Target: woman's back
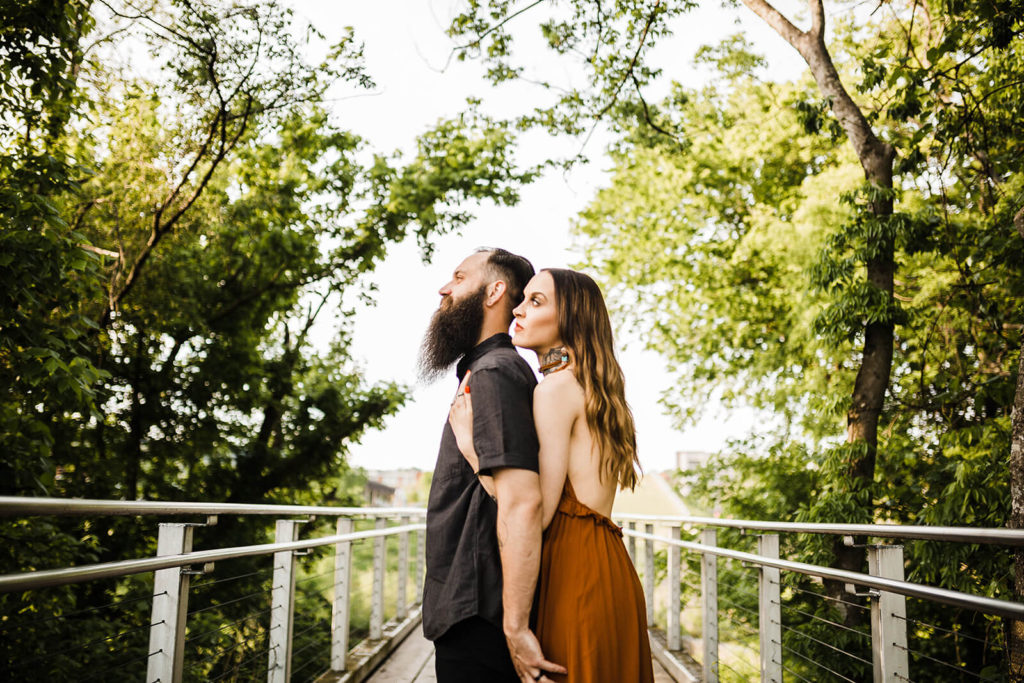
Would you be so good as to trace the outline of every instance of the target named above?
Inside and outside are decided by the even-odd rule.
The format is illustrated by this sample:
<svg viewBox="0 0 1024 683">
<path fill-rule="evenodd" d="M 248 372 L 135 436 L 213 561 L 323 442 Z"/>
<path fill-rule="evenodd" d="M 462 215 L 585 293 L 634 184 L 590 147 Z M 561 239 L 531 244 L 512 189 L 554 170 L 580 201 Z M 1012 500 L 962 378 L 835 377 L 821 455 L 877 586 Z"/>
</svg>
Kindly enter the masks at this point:
<svg viewBox="0 0 1024 683">
<path fill-rule="evenodd" d="M 548 375 L 535 392 L 535 406 L 562 413 L 567 434 L 539 433 L 542 445 L 541 474 L 542 486 L 561 485 L 549 518 L 549 502 L 545 499 L 545 519 L 549 521 L 542 544 L 537 619 L 537 634 L 546 657 L 567 667 L 568 675 L 548 674 L 551 679 L 560 683 L 618 683 L 622 681 L 652 683 L 653 675 L 642 587 L 622 542 L 621 530 L 609 519 L 617 482 L 603 471 L 595 443 L 584 416 L 584 391 L 569 370 Z M 542 452 L 553 442 L 569 446 L 560 458 L 550 453 L 546 463 Z"/>
<path fill-rule="evenodd" d="M 565 474 L 570 479 L 578 501 L 602 515 L 610 518 L 617 488 L 617 482 L 605 472 L 602 477 L 602 464 L 601 455 L 585 418 L 585 395 L 571 368 L 553 373 L 544 378 L 535 391 L 535 401 L 539 401 L 539 405 L 556 405 L 571 412 L 567 459 L 565 465 L 545 460 L 546 453 L 541 453 L 541 473 L 546 502 L 556 504 L 561 495 Z M 549 520 L 551 510 L 545 509 L 545 521 Z M 544 434 L 540 434 L 542 442 L 549 441 Z"/>
</svg>

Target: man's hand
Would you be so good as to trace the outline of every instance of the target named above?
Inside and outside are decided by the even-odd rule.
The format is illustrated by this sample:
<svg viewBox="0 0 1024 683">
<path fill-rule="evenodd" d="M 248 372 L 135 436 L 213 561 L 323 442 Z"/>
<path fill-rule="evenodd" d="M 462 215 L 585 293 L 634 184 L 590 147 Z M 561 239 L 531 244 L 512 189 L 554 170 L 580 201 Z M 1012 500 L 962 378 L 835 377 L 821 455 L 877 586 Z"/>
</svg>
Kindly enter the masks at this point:
<svg viewBox="0 0 1024 683">
<path fill-rule="evenodd" d="M 506 638 L 513 664 L 522 683 L 532 683 L 536 681 L 552 682 L 544 673 L 546 672 L 564 674 L 568 673 L 565 667 L 545 659 L 538 640 L 533 632 L 528 629 L 524 629 L 513 633 L 506 632 Z"/>
</svg>

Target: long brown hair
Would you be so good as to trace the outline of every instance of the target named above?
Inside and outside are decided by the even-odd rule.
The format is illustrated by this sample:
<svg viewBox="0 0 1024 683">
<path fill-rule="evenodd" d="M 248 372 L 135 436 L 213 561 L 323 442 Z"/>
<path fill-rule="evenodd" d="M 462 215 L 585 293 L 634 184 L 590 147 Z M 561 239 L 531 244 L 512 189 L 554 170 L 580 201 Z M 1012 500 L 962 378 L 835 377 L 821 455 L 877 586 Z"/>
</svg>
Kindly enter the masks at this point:
<svg viewBox="0 0 1024 683">
<path fill-rule="evenodd" d="M 597 443 L 601 459 L 600 476 L 608 475 L 622 488 L 633 489 L 638 481 L 639 460 L 637 454 L 634 418 L 625 398 L 623 373 L 615 355 L 610 319 L 599 287 L 589 275 L 567 269 L 543 269 L 552 275 L 555 288 L 559 337 L 572 354 L 576 365 L 576 376 L 584 391 L 586 422 Z"/>
</svg>

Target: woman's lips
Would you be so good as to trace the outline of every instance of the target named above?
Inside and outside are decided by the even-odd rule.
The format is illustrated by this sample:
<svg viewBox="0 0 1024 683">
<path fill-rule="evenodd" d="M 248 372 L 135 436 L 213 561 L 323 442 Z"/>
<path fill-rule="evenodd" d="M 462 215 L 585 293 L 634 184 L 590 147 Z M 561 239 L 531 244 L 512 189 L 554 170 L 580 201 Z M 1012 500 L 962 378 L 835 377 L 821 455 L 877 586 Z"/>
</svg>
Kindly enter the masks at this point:
<svg viewBox="0 0 1024 683">
<path fill-rule="evenodd" d="M 514 331 L 516 332 L 520 332 L 524 329 L 523 328 L 520 324 L 516 323 L 514 327 Z"/>
</svg>

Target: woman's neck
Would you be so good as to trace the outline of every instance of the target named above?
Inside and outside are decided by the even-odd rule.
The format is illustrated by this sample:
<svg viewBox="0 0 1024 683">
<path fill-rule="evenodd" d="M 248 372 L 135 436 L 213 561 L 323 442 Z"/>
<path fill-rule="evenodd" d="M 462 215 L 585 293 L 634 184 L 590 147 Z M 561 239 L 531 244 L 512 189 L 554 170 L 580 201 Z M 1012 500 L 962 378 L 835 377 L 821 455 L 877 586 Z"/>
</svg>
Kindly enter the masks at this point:
<svg viewBox="0 0 1024 683">
<path fill-rule="evenodd" d="M 564 345 L 558 345 L 542 353 L 538 353 L 538 357 L 541 373 L 546 376 L 552 373 L 564 369 L 569 366 L 570 361 L 570 357 L 568 352 Z"/>
</svg>

